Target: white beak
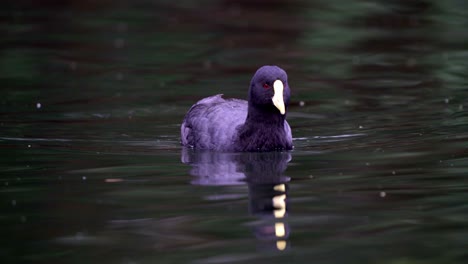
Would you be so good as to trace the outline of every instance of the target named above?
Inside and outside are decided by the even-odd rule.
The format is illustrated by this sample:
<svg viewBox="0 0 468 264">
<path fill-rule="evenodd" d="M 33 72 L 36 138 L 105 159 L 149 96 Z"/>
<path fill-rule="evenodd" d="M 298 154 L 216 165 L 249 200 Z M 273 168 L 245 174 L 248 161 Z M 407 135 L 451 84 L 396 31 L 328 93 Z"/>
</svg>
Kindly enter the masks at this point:
<svg viewBox="0 0 468 264">
<path fill-rule="evenodd" d="M 274 95 L 272 99 L 274 105 L 280 112 L 283 116 L 285 113 L 285 106 L 284 102 L 283 95 L 284 86 L 282 81 L 280 80 L 276 80 L 273 85 L 274 91 Z"/>
</svg>

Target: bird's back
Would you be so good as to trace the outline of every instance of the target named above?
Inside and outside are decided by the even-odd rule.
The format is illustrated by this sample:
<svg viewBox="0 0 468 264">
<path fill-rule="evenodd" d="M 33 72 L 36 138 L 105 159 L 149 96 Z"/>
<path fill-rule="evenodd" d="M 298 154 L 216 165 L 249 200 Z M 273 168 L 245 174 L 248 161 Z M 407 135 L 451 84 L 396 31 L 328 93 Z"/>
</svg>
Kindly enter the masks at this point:
<svg viewBox="0 0 468 264">
<path fill-rule="evenodd" d="M 197 102 L 187 113 L 181 126 L 181 141 L 184 146 L 193 147 L 199 149 L 223 150 L 225 151 L 234 150 L 238 126 L 244 123 L 247 115 L 248 106 L 247 101 L 236 99 L 223 99 L 221 94 L 205 98 Z"/>
</svg>

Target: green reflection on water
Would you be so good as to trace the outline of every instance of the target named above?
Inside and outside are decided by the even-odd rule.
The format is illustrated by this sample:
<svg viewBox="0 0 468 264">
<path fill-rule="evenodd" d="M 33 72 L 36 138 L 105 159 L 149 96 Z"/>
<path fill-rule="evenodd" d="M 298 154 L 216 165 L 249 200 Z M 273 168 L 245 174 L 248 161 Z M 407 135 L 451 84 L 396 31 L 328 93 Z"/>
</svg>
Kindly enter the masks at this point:
<svg viewBox="0 0 468 264">
<path fill-rule="evenodd" d="M 213 1 L 195 2 L 152 1 L 108 3 L 104 1 L 81 3 L 67 1 L 63 3 L 8 3 L 0 14 L 4 33 L 0 55 L 0 134 L 1 162 L 0 195 L 2 202 L 0 256 L 4 262 L 115 263 L 217 263 L 221 262 L 290 263 L 463 263 L 468 242 L 465 205 L 467 184 L 466 133 L 466 4 L 459 1 L 427 1 L 405 2 L 359 1 L 355 3 L 340 1 L 249 2 Z M 190 105 L 200 98 L 217 93 L 244 99 L 252 73 L 262 64 L 278 64 L 287 69 L 293 94 L 288 119 L 293 129 L 296 148 L 283 176 L 288 176 L 288 247 L 281 252 L 256 236 L 259 229 L 268 234 L 271 222 L 252 212 L 252 197 L 271 198 L 265 192 L 241 181 L 234 185 L 221 184 L 217 186 L 193 185 L 207 179 L 191 176 L 192 164 L 182 164 L 179 142 L 179 124 Z M 227 160 L 227 164 L 239 173 L 239 161 Z"/>
</svg>

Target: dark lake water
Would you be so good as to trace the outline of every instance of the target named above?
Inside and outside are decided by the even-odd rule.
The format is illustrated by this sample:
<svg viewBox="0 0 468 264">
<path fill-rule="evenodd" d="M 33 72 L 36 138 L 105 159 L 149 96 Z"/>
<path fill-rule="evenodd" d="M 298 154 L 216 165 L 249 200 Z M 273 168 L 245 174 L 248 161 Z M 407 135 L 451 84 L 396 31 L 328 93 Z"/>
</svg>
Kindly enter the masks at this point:
<svg viewBox="0 0 468 264">
<path fill-rule="evenodd" d="M 0 13 L 0 210 L 0 263 L 385 263 L 389 264 L 464 263 L 468 260 L 468 44 L 468 5 L 466 1 L 301 1 L 229 1 L 47 1 L 4 1 Z M 251 77 L 258 66 L 276 63 L 288 72 L 292 94 L 288 117 L 293 133 L 295 149 L 291 152 L 253 153 L 226 153 L 198 152 L 182 148 L 179 143 L 179 128 L 184 115 L 193 103 L 206 96 L 222 93 L 227 97 L 245 98 Z"/>
</svg>

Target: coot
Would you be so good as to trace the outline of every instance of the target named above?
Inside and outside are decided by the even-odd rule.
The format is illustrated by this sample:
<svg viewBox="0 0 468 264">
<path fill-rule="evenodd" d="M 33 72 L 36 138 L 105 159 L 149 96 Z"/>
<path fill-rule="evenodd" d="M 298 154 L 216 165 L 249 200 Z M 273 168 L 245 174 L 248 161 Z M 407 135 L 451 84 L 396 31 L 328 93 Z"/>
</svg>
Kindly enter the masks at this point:
<svg viewBox="0 0 468 264">
<path fill-rule="evenodd" d="M 285 119 L 290 97 L 290 91 L 286 72 L 278 66 L 261 66 L 251 80 L 248 96 L 248 101 L 237 99 L 223 99 L 221 94 L 216 95 L 202 99 L 192 106 L 186 115 L 181 126 L 181 143 L 185 146 L 198 149 L 206 149 L 220 151 L 259 151 L 288 150 L 293 149 L 291 129 L 288 123 Z"/>
</svg>

